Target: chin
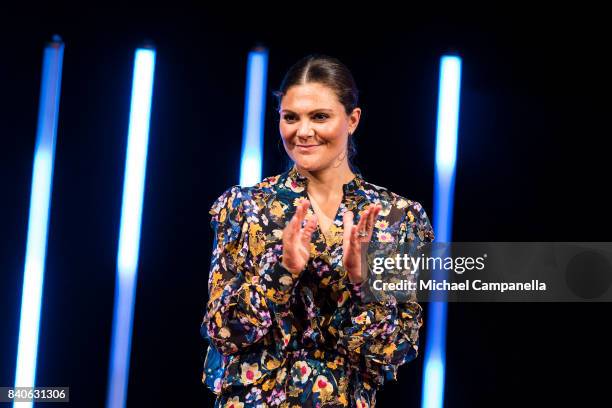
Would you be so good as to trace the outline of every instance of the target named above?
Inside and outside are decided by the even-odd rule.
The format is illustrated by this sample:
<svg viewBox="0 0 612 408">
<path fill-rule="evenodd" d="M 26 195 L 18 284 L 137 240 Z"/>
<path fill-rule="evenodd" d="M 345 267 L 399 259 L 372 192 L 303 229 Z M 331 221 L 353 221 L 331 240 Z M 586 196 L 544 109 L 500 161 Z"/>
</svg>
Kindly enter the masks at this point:
<svg viewBox="0 0 612 408">
<path fill-rule="evenodd" d="M 297 158 L 296 163 L 298 167 L 307 171 L 312 171 L 317 170 L 320 166 L 320 161 L 315 158 L 309 158 L 311 157 L 307 158 Z"/>
</svg>

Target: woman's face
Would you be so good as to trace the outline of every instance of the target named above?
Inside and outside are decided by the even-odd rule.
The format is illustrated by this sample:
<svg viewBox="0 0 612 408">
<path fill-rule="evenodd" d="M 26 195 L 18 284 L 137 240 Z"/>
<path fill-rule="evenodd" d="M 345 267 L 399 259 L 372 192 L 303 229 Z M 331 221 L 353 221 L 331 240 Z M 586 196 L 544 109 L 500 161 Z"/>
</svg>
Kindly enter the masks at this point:
<svg viewBox="0 0 612 408">
<path fill-rule="evenodd" d="M 307 84 L 291 86 L 282 98 L 280 109 L 280 122 L 279 127 L 284 146 L 291 159 L 296 163 L 299 168 L 309 171 L 318 171 L 336 165 L 340 159 L 345 158 L 348 138 L 348 133 L 353 133 L 358 125 L 361 110 L 357 108 L 348 116 L 333 89 L 319 83 L 305 83 Z"/>
</svg>

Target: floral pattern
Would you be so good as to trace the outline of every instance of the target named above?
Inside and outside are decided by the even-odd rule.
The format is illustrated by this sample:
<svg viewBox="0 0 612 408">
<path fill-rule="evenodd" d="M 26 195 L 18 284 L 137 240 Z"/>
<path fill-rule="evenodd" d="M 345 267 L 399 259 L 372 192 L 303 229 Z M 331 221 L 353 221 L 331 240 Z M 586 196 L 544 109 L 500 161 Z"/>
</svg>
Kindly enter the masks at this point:
<svg viewBox="0 0 612 408">
<path fill-rule="evenodd" d="M 313 233 L 310 259 L 304 272 L 296 279 L 281 265 L 283 228 L 294 214 L 298 203 L 307 198 L 307 179 L 294 167 L 280 175 L 269 177 L 252 187 L 232 186 L 215 201 L 210 210 L 211 224 L 215 234 L 208 284 L 209 294 L 200 333 L 209 342 L 201 380 L 217 395 L 215 407 L 375 407 L 377 390 L 388 380 L 396 380 L 398 366 L 417 358 L 422 309 L 416 301 L 399 302 L 392 296 L 373 302 L 364 301 L 361 285 L 351 283 L 342 264 L 343 215 L 347 210 L 354 213 L 356 224 L 368 205 L 381 204 L 383 208 L 378 217 L 372 239 L 376 242 L 418 243 L 434 241 L 433 228 L 421 205 L 364 180 L 360 173 L 343 186 L 344 197 L 326 237 L 319 228 Z M 307 217 L 314 215 L 310 207 Z"/>
</svg>

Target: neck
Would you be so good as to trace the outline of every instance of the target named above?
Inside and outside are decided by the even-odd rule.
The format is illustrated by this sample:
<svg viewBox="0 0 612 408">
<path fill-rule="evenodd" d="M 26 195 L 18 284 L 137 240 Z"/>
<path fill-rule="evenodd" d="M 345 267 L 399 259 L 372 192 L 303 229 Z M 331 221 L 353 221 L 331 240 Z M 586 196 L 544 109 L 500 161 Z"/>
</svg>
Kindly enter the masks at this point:
<svg viewBox="0 0 612 408">
<path fill-rule="evenodd" d="M 351 181 L 356 176 L 351 170 L 346 160 L 337 168 L 330 167 L 315 171 L 311 171 L 303 170 L 297 167 L 298 171 L 308 180 L 308 192 L 317 196 L 328 197 L 332 195 L 343 193 L 343 185 Z"/>
</svg>

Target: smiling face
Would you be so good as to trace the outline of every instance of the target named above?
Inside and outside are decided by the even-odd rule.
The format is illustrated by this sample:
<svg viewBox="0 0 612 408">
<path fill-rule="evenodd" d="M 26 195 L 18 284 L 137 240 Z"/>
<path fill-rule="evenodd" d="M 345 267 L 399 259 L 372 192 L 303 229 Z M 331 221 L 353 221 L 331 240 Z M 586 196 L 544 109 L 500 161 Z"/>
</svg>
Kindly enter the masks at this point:
<svg viewBox="0 0 612 408">
<path fill-rule="evenodd" d="M 298 168 L 311 172 L 318 171 L 335 166 L 346 154 L 348 134 L 354 132 L 358 124 L 361 110 L 357 107 L 348 115 L 333 89 L 320 83 L 307 83 L 290 87 L 282 98 L 280 106 L 280 121 L 279 128 L 285 149 Z"/>
</svg>

